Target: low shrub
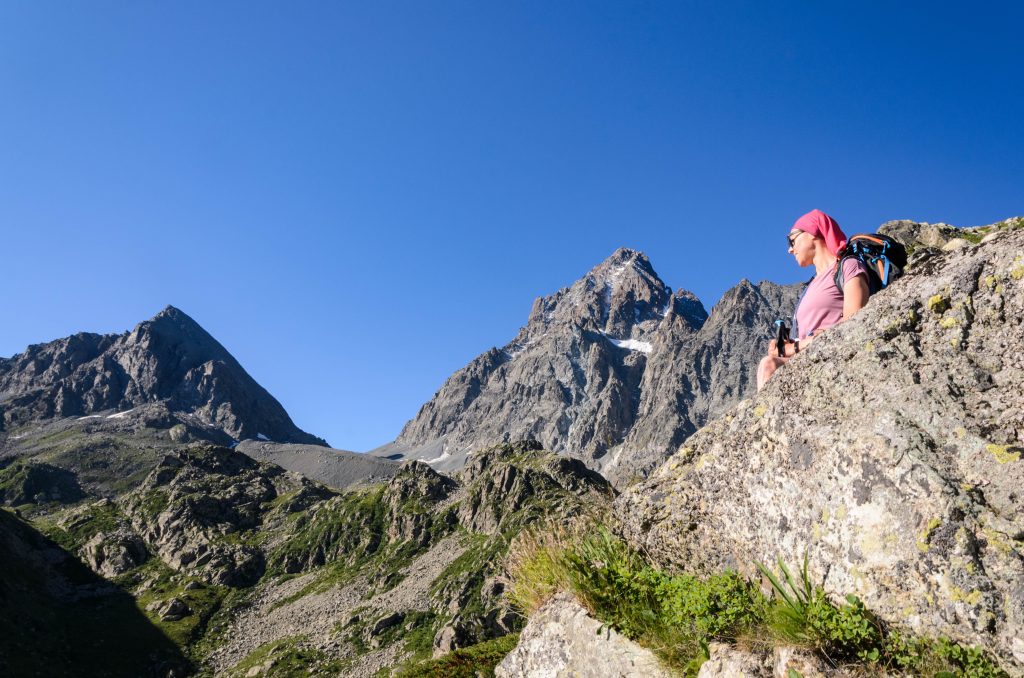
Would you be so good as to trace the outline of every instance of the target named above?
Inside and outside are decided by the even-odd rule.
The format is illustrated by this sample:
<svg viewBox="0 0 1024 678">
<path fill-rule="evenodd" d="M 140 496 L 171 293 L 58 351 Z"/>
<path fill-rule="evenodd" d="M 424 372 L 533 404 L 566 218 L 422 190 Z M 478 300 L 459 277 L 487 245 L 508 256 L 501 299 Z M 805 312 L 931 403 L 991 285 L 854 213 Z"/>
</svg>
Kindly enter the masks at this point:
<svg viewBox="0 0 1024 678">
<path fill-rule="evenodd" d="M 837 605 L 809 576 L 806 556 L 796 577 L 780 558 L 777 573 L 759 564 L 758 568 L 771 585 L 771 598 L 762 593 L 760 582 L 750 582 L 732 570 L 701 578 L 685 574 L 668 574 L 655 567 L 602 526 L 579 526 L 528 532 L 514 543 L 507 562 L 508 596 L 512 605 L 528 616 L 559 590 L 571 590 L 599 621 L 654 651 L 666 665 L 687 675 L 695 675 L 708 654 L 708 643 L 715 641 L 769 648 L 776 645 L 797 646 L 816 652 L 833 666 L 857 664 L 877 670 L 940 676 L 1000 677 L 1006 675 L 982 649 L 964 647 L 945 638 L 931 639 L 916 638 L 884 626 L 856 596 L 850 595 Z"/>
</svg>

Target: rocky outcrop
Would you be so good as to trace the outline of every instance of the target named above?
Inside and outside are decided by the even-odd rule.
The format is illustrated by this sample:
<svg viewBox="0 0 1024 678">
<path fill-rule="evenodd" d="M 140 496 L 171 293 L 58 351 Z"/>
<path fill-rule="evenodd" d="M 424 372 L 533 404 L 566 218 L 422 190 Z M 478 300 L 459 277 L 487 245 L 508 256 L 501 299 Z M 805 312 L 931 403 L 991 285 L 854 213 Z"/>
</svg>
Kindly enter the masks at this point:
<svg viewBox="0 0 1024 678">
<path fill-rule="evenodd" d="M 568 594 L 558 594 L 532 616 L 520 636 L 519 645 L 494 669 L 497 678 L 526 678 L 534 676 L 593 678 L 646 678 L 667 677 L 672 675 L 649 650 L 641 647 L 590 616 L 585 609 Z"/>
<path fill-rule="evenodd" d="M 44 463 L 31 460 L 4 460 L 8 462 L 5 466 L 0 461 L 0 502 L 13 506 L 31 503 L 44 504 L 48 502 L 73 503 L 81 499 L 84 495 L 75 475 L 69 471 Z"/>
<path fill-rule="evenodd" d="M 965 644 L 985 646 L 1016 672 L 1024 669 L 1024 505 L 1020 495 L 1024 480 L 1024 229 L 991 228 L 980 244 L 929 255 L 851 320 L 828 331 L 775 375 L 764 391 L 693 435 L 666 464 L 615 502 L 619 533 L 665 567 L 705 572 L 733 567 L 754 575 L 753 564 L 781 557 L 795 564 L 806 550 L 814 577 L 835 594 L 855 593 L 885 621 L 928 635 L 945 635 Z"/>
<path fill-rule="evenodd" d="M 227 350 L 185 313 L 170 306 L 124 335 L 77 334 L 67 338 L 28 347 L 25 352 L 0 361 L 0 413 L 4 428 L 56 417 L 84 416 L 99 412 L 124 412 L 160 400 L 172 412 L 186 413 L 236 439 L 265 437 L 275 441 L 324 445 L 324 441 L 298 429 L 278 402 L 247 374 Z"/>
<path fill-rule="evenodd" d="M 459 523 L 468 529 L 488 534 L 496 534 L 511 527 L 510 520 L 522 524 L 545 516 L 523 510 L 531 507 L 565 505 L 559 516 L 567 520 L 590 504 L 611 500 L 613 489 L 602 476 L 586 467 L 580 460 L 560 457 L 547 453 L 538 441 L 525 441 L 491 447 L 470 455 L 466 466 L 457 476 L 465 488 L 458 509 Z"/>
<path fill-rule="evenodd" d="M 261 524 L 265 510 L 264 505 L 279 496 L 279 487 L 285 480 L 281 468 L 261 464 L 228 449 L 212 447 L 198 447 L 167 456 L 150 475 L 140 489 L 128 495 L 122 505 L 134 528 L 171 568 L 198 576 L 209 583 L 236 586 L 252 584 L 264 573 L 266 557 L 253 541 L 244 537 Z"/>
<path fill-rule="evenodd" d="M 142 538 L 131 530 L 122 529 L 111 532 L 98 532 L 82 546 L 81 555 L 84 561 L 94 572 L 109 578 L 115 577 L 141 565 L 149 556 Z"/>
<path fill-rule="evenodd" d="M 645 254 L 622 248 L 570 287 L 536 300 L 528 320 L 512 342 L 484 353 L 454 375 L 403 429 L 396 441 L 373 452 L 377 455 L 398 459 L 421 458 L 440 470 L 460 469 L 470 451 L 517 439 L 536 439 L 547 449 L 576 456 L 617 481 L 644 474 L 670 454 L 700 424 L 753 391 L 753 371 L 775 317 L 790 315 L 800 287 L 744 282 L 724 296 L 710 318 L 696 296 L 682 289 L 674 293 L 656 274 Z"/>
</svg>

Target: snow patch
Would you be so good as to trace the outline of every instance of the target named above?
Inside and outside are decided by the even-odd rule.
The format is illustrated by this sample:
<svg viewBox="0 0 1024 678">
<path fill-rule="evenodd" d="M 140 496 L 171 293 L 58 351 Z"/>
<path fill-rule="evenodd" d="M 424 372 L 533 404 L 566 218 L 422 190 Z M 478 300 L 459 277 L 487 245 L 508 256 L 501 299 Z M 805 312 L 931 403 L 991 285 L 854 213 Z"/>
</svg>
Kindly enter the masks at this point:
<svg viewBox="0 0 1024 678">
<path fill-rule="evenodd" d="M 672 307 L 673 301 L 673 297 L 670 290 L 666 289 L 668 293 L 668 298 L 665 306 L 660 314 L 663 318 L 668 315 Z"/>
<path fill-rule="evenodd" d="M 619 277 L 631 266 L 632 262 L 628 263 L 622 264 L 614 268 L 609 274 L 603 290 L 604 311 L 609 312 L 611 308 L 611 303 L 615 286 Z"/>
<path fill-rule="evenodd" d="M 270 441 L 271 439 L 262 433 L 257 433 L 257 439 L 263 441 Z"/>
<path fill-rule="evenodd" d="M 431 460 L 424 460 L 428 465 L 432 465 L 443 461 L 451 457 L 451 455 L 447 450 L 439 456 Z"/>
<path fill-rule="evenodd" d="M 102 415 L 88 415 L 86 416 L 78 417 L 77 420 L 83 420 L 97 418 L 102 418 Z"/>
<path fill-rule="evenodd" d="M 111 419 L 122 418 L 135 410 L 137 408 L 131 408 L 131 409 L 121 412 L 106 416 L 107 419 Z"/>
<path fill-rule="evenodd" d="M 623 340 L 616 339 L 606 335 L 604 336 L 614 345 L 618 347 L 633 351 L 637 351 L 645 353 L 652 353 L 652 344 L 649 342 L 631 339 Z"/>
<path fill-rule="evenodd" d="M 12 440 L 19 440 L 25 438 L 27 434 L 20 434 L 22 435 L 13 436 L 9 439 Z"/>
</svg>

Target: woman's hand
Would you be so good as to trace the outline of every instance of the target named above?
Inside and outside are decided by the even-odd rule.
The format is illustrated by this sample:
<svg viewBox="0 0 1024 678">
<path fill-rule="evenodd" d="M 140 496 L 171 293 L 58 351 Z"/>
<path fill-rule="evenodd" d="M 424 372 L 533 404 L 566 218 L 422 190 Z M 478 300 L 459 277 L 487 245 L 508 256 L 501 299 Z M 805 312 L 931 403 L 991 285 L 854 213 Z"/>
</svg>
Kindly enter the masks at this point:
<svg viewBox="0 0 1024 678">
<path fill-rule="evenodd" d="M 791 357 L 797 353 L 795 341 L 785 341 L 783 344 L 783 354 L 781 357 Z M 778 345 L 776 340 L 771 340 L 768 345 L 767 356 L 771 358 L 776 358 L 780 357 L 778 349 Z"/>
</svg>

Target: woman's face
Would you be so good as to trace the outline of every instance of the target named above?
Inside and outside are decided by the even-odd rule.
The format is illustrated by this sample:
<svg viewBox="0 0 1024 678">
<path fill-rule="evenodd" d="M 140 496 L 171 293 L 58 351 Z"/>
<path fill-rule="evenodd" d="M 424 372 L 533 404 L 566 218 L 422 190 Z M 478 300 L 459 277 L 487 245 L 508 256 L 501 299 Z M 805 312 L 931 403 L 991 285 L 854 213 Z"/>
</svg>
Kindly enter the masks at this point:
<svg viewBox="0 0 1024 678">
<path fill-rule="evenodd" d="M 789 251 L 794 257 L 798 266 L 805 267 L 813 264 L 815 251 L 815 237 L 804 231 L 795 229 L 788 235 L 788 240 L 790 244 Z"/>
</svg>

